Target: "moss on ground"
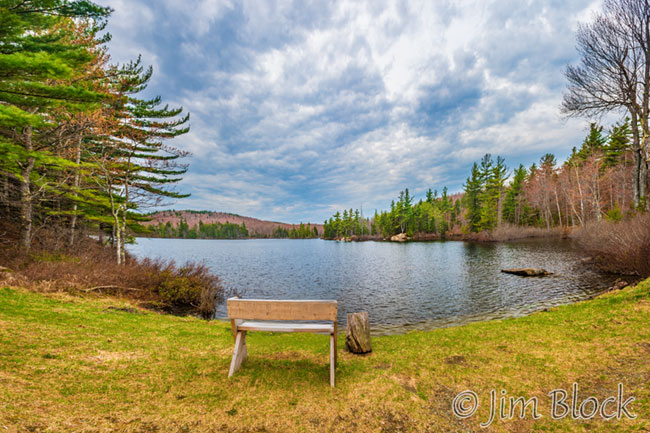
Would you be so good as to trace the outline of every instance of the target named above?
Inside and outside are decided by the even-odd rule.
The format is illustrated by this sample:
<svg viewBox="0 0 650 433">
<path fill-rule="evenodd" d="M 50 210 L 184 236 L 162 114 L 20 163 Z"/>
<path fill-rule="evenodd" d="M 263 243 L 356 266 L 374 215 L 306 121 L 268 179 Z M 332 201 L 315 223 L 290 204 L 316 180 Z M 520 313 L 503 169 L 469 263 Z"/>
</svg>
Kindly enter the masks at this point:
<svg viewBox="0 0 650 433">
<path fill-rule="evenodd" d="M 82 299 L 63 294 L 44 295 L 20 289 L 0 288 L 0 431 L 119 432 L 461 432 L 478 431 L 513 432 L 650 431 L 650 279 L 637 286 L 586 301 L 521 318 L 470 324 L 458 327 L 373 338 L 373 354 L 361 357 L 345 353 L 341 337 L 336 389 L 328 387 L 328 338 L 320 335 L 253 333 L 248 336 L 249 358 L 231 380 L 227 376 L 233 342 L 228 323 L 162 315 L 138 309 L 127 302 L 96 298 Z M 619 382 L 624 385 L 625 395 L 637 398 L 629 407 L 638 419 L 552 420 L 548 393 L 555 388 L 569 389 L 578 382 L 581 399 L 591 394 L 601 400 L 616 393 Z M 524 419 L 497 420 L 485 430 L 478 424 L 488 419 L 490 390 L 506 390 L 507 396 L 538 397 L 540 419 L 534 420 L 529 411 Z M 451 409 L 452 400 L 460 391 L 475 390 L 481 401 L 477 414 L 464 420 L 456 419 Z"/>
</svg>

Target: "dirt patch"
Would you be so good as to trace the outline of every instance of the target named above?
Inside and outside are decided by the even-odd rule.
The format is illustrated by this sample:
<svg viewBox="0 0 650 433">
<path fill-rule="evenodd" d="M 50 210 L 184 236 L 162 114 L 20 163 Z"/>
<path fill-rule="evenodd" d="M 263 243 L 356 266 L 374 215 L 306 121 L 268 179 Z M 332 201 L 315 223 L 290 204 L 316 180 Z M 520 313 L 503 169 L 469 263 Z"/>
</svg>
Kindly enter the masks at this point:
<svg viewBox="0 0 650 433">
<path fill-rule="evenodd" d="M 413 419 L 407 414 L 384 408 L 379 410 L 377 413 L 379 420 L 380 428 L 382 433 L 392 433 L 409 432 L 414 431 L 415 423 Z"/>
<path fill-rule="evenodd" d="M 447 357 L 445 360 L 446 363 L 452 365 L 463 365 L 467 364 L 467 361 L 465 357 L 461 355 L 452 355 L 454 356 Z"/>
<path fill-rule="evenodd" d="M 642 342 L 637 344 L 643 350 L 650 353 L 650 342 Z"/>
<path fill-rule="evenodd" d="M 393 379 L 398 383 L 406 390 L 412 393 L 417 394 L 417 381 L 413 378 L 408 376 L 402 375 L 398 375 L 400 376 L 393 376 Z"/>
<path fill-rule="evenodd" d="M 96 355 L 85 358 L 91 362 L 100 363 L 105 363 L 123 361 L 129 361 L 142 358 L 143 356 L 142 354 L 135 352 L 119 352 L 103 351 L 99 351 Z"/>
<path fill-rule="evenodd" d="M 131 307 L 118 307 L 110 306 L 105 310 L 124 312 L 134 314 L 145 314 L 145 313 L 141 311 Z"/>
</svg>

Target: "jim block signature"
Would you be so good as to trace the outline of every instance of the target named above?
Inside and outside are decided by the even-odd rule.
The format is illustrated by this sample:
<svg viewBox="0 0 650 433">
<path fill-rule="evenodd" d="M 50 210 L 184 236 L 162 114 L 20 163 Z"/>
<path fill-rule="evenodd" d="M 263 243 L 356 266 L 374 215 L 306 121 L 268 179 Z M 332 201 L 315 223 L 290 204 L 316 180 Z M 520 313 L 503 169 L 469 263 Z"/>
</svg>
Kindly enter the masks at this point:
<svg viewBox="0 0 650 433">
<path fill-rule="evenodd" d="M 573 383 L 570 393 L 563 389 L 554 389 L 547 394 L 550 400 L 550 416 L 554 421 L 568 417 L 577 420 L 586 420 L 598 417 L 607 420 L 627 418 L 636 419 L 637 415 L 631 412 L 628 406 L 636 399 L 632 396 L 625 398 L 623 384 L 619 382 L 616 394 L 600 400 L 594 396 L 580 397 L 578 383 Z M 487 428 L 496 420 L 506 420 L 518 417 L 522 419 L 529 417 L 540 420 L 543 416 L 539 411 L 539 402 L 537 397 L 526 398 L 522 396 L 515 397 L 507 395 L 507 391 L 501 390 L 499 394 L 494 388 L 490 393 L 489 405 L 490 411 L 489 418 L 479 425 L 483 428 Z M 452 410 L 455 416 L 461 419 L 469 418 L 475 415 L 481 402 L 477 393 L 471 390 L 465 390 L 455 396 L 452 402 Z"/>
</svg>

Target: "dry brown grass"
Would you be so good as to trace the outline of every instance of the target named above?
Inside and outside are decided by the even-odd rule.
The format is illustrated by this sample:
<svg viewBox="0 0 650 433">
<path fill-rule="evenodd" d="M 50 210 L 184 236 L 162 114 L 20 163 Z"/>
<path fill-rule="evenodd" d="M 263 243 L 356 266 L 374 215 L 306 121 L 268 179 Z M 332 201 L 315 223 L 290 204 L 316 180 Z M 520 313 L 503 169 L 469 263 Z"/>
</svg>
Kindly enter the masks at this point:
<svg viewBox="0 0 650 433">
<path fill-rule="evenodd" d="M 529 238 L 555 238 L 566 237 L 568 234 L 565 229 L 558 227 L 549 229 L 537 227 L 511 225 L 505 224 L 493 230 L 489 231 L 483 231 L 479 233 L 471 233 L 464 235 L 464 240 L 468 240 L 482 242 L 499 242 Z"/>
</svg>

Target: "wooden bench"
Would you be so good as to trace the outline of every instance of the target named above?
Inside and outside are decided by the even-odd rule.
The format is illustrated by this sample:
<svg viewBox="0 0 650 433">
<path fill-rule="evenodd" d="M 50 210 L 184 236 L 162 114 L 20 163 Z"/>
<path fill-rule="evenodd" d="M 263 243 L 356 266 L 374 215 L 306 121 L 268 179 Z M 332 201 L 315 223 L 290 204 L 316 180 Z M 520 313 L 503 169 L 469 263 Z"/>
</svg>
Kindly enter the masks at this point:
<svg viewBox="0 0 650 433">
<path fill-rule="evenodd" d="M 248 331 L 289 332 L 304 332 L 330 335 L 330 386 L 335 387 L 335 371 L 337 359 L 337 301 L 313 300 L 266 300 L 229 298 L 227 302 L 228 317 L 231 323 L 235 344 L 233 355 L 228 376 L 231 377 L 239 368 L 247 356 L 246 335 Z M 306 323 L 297 321 L 326 321 L 332 323 Z"/>
</svg>

